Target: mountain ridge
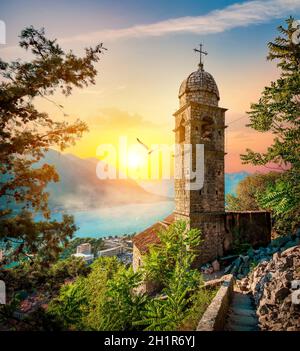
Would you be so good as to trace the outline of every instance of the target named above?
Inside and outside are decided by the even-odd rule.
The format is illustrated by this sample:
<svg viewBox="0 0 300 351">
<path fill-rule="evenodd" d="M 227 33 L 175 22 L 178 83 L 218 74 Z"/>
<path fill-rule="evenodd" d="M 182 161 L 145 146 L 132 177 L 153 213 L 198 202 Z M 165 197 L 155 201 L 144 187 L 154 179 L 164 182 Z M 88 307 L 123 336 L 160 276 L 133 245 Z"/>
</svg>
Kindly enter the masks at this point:
<svg viewBox="0 0 300 351">
<path fill-rule="evenodd" d="M 56 169 L 60 180 L 56 183 L 52 182 L 47 185 L 46 191 L 49 192 L 49 208 L 53 210 L 67 209 L 87 209 L 108 207 L 112 207 L 120 205 L 132 204 L 153 203 L 163 201 L 174 201 L 174 179 L 162 180 L 144 180 L 122 179 L 108 179 L 102 180 L 97 177 L 96 172 L 96 168 L 99 160 L 93 157 L 87 158 L 82 158 L 70 153 L 62 153 L 51 149 L 45 153 L 45 157 L 35 164 L 35 168 L 45 164 L 53 165 Z M 237 184 L 250 174 L 244 171 L 240 172 L 230 173 L 225 174 L 225 194 L 235 194 Z"/>
<path fill-rule="evenodd" d="M 63 154 L 53 150 L 49 150 L 45 155 L 45 157 L 38 162 L 36 166 L 40 166 L 45 163 L 54 165 L 59 175 L 59 182 L 55 183 L 49 183 L 46 189 L 50 194 L 49 199 L 49 204 L 50 208 L 56 207 L 71 208 L 91 208 L 126 204 L 133 203 L 145 203 L 171 200 L 167 197 L 158 195 L 148 192 L 142 188 L 132 179 L 110 179 L 100 180 L 96 174 L 96 167 L 98 162 L 102 162 L 94 158 L 89 158 L 83 159 L 71 154 Z"/>
</svg>

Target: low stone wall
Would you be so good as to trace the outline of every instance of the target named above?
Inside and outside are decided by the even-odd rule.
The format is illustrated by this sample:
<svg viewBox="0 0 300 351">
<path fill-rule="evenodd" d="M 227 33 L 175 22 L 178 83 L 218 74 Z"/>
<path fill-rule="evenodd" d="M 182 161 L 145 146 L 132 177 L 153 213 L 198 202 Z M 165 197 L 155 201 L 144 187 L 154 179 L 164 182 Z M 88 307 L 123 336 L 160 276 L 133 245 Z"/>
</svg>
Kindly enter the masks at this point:
<svg viewBox="0 0 300 351">
<path fill-rule="evenodd" d="M 248 244 L 255 248 L 261 246 L 265 246 L 269 244 L 271 240 L 271 216 L 270 212 L 264 211 L 229 211 L 225 213 L 225 238 L 223 246 L 225 254 L 233 249 L 235 245 Z"/>
<path fill-rule="evenodd" d="M 226 320 L 226 318 L 231 300 L 233 292 L 234 279 L 233 275 L 229 274 L 224 276 L 218 281 L 214 281 L 213 284 L 207 283 L 206 286 L 215 286 L 220 283 L 220 288 L 209 306 L 203 315 L 197 327 L 196 331 L 216 331 L 223 330 Z"/>
</svg>

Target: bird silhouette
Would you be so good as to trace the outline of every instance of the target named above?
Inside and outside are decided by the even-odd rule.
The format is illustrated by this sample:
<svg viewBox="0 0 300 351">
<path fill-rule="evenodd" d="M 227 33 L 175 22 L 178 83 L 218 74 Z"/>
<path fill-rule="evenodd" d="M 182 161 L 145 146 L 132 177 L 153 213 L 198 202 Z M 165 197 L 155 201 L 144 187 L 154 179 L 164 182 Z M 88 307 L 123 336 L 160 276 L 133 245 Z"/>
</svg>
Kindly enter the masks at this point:
<svg viewBox="0 0 300 351">
<path fill-rule="evenodd" d="M 147 151 L 148 155 L 152 154 L 151 153 L 160 149 L 160 147 L 153 149 L 151 149 L 144 143 L 138 138 L 135 139 L 139 142 L 137 143 L 141 144 Z M 174 154 L 172 154 L 172 157 L 174 157 Z"/>
<path fill-rule="evenodd" d="M 154 151 L 159 149 L 158 148 L 154 149 L 151 149 L 138 138 L 135 139 L 138 141 L 139 145 L 140 144 L 146 149 L 148 154 L 150 154 Z"/>
</svg>

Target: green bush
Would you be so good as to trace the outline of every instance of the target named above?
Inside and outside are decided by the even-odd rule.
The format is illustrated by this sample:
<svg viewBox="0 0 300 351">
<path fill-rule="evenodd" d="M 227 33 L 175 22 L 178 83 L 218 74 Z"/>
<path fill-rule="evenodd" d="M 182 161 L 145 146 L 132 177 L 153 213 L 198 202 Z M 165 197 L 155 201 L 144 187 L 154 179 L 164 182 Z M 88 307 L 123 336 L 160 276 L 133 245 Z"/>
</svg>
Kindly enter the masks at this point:
<svg viewBox="0 0 300 351">
<path fill-rule="evenodd" d="M 202 283 L 201 275 L 198 270 L 192 268 L 192 264 L 201 244 L 200 232 L 196 230 L 188 230 L 185 222 L 178 221 L 164 231 L 158 234 L 161 240 L 161 244 L 153 246 L 150 250 L 149 256 L 145 258 L 145 266 L 137 272 L 133 272 L 132 268 L 127 268 L 114 257 L 102 257 L 96 260 L 90 267 L 91 271 L 85 278 L 81 276 L 72 283 L 67 285 L 62 288 L 58 297 L 51 302 L 48 311 L 49 318 L 62 325 L 64 329 L 79 330 L 176 330 L 187 318 L 196 319 L 191 309 L 197 308 L 200 312 L 204 310 L 208 303 L 210 295 L 204 290 L 199 288 Z M 138 292 L 141 284 L 146 279 L 151 279 L 162 284 L 162 289 L 156 297 L 150 296 L 144 293 Z"/>
</svg>

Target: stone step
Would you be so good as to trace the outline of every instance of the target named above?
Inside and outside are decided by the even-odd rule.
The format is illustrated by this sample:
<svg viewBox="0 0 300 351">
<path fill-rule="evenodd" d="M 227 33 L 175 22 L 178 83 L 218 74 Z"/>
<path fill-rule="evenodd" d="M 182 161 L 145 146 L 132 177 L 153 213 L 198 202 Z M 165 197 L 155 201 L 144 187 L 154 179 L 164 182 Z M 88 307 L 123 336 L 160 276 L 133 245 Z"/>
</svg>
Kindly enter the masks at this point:
<svg viewBox="0 0 300 351">
<path fill-rule="evenodd" d="M 249 326 L 241 325 L 237 323 L 228 323 L 225 328 L 226 331 L 259 331 L 259 330 L 258 326 Z"/>
<path fill-rule="evenodd" d="M 231 307 L 231 314 L 242 316 L 252 316 L 252 317 L 256 318 L 256 314 L 254 310 L 253 312 L 253 309 L 247 309 L 236 307 Z"/>
<path fill-rule="evenodd" d="M 255 307 L 250 296 L 238 292 L 234 292 L 232 300 L 228 314 L 227 321 L 224 329 L 228 331 L 258 331 L 259 329 L 258 324 L 258 320 L 255 311 Z"/>
<path fill-rule="evenodd" d="M 257 318 L 256 318 L 252 316 L 243 316 L 232 314 L 231 313 L 228 319 L 228 323 L 235 323 L 240 325 L 243 326 L 243 325 L 248 326 L 253 326 L 257 325 Z"/>
<path fill-rule="evenodd" d="M 248 301 L 240 301 L 238 302 L 234 301 L 233 300 L 231 304 L 232 308 L 243 309 L 249 310 L 253 310 L 255 309 L 251 301 L 247 302 Z"/>
<path fill-rule="evenodd" d="M 231 308 L 233 309 L 235 308 L 244 310 L 248 310 L 253 311 L 254 309 L 251 303 L 250 304 L 248 303 L 233 303 L 232 305 L 231 303 Z"/>
<path fill-rule="evenodd" d="M 245 294 L 239 293 L 234 293 L 232 301 L 234 303 L 247 303 L 252 304 L 252 300 L 251 297 Z"/>
</svg>

